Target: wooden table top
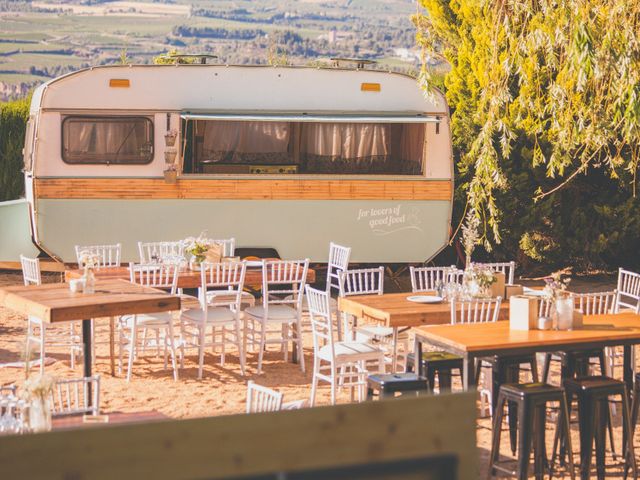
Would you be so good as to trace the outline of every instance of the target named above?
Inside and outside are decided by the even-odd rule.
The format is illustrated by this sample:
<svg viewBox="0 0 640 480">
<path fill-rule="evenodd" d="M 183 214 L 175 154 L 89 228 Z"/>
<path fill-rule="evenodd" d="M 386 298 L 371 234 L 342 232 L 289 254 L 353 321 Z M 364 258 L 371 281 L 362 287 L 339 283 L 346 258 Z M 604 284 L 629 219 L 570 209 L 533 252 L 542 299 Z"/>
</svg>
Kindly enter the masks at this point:
<svg viewBox="0 0 640 480">
<path fill-rule="evenodd" d="M 157 289 L 134 284 L 122 279 L 96 280 L 95 293 L 91 294 L 71 292 L 67 283 L 56 283 L 27 286 L 21 285 L 0 288 L 0 305 L 26 315 L 33 315 L 49 323 L 133 314 L 150 313 L 180 310 L 180 298 Z"/>
<path fill-rule="evenodd" d="M 127 266 L 104 268 L 94 270 L 94 274 L 97 279 L 119 279 L 130 280 L 130 273 L 128 265 Z M 201 287 L 201 275 L 200 271 L 188 270 L 189 269 L 179 272 L 178 281 L 178 288 L 197 288 Z M 245 278 L 245 285 L 252 286 L 262 286 L 262 269 L 259 267 L 256 268 L 252 267 L 246 269 Z M 82 269 L 65 270 L 65 281 L 82 277 L 83 273 Z M 309 268 L 307 272 L 307 283 L 315 283 L 316 274 L 314 270 Z"/>
<path fill-rule="evenodd" d="M 406 298 L 413 295 L 426 295 L 435 294 L 435 292 L 422 292 L 418 293 L 405 292 L 379 295 L 369 295 L 342 297 L 338 299 L 338 309 L 363 320 L 371 319 L 383 322 L 390 327 L 415 327 L 425 325 L 442 325 L 451 323 L 451 308 L 450 303 L 446 301 L 434 304 L 417 303 L 410 301 Z M 509 312 L 509 300 L 503 300 L 500 309 L 499 320 L 508 320 Z"/>
<path fill-rule="evenodd" d="M 640 315 L 629 312 L 616 314 L 594 315 L 584 315 L 584 327 L 568 331 L 540 330 L 518 331 L 510 330 L 508 322 L 421 327 L 416 327 L 414 331 L 421 340 L 441 346 L 449 347 L 455 351 L 472 353 L 483 352 L 499 353 L 499 351 L 532 348 L 542 351 L 560 350 L 564 347 L 577 346 L 581 344 L 614 345 L 618 342 L 640 343 Z"/>
<path fill-rule="evenodd" d="M 82 428 L 98 427 L 118 424 L 145 423 L 170 419 L 171 418 L 158 411 L 152 410 L 153 411 L 135 412 L 112 412 L 102 415 L 101 418 L 108 421 L 101 422 L 95 421 L 85 421 L 82 415 L 77 415 L 54 418 L 52 421 L 52 429 L 55 431 Z"/>
</svg>

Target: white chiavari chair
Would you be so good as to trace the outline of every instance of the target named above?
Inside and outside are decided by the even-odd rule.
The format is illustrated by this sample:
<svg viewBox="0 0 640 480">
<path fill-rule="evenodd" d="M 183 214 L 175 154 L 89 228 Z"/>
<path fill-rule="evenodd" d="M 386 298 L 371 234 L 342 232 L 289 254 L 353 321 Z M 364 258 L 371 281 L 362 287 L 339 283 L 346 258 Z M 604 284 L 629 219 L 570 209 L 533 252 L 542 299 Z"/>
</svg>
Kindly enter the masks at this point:
<svg viewBox="0 0 640 480">
<path fill-rule="evenodd" d="M 637 273 L 620 268 L 619 271 L 616 292 L 617 290 L 616 304 L 615 309 L 616 313 L 623 309 L 628 309 L 640 314 L 640 273 Z"/>
<path fill-rule="evenodd" d="M 307 286 L 306 291 L 313 337 L 314 353 L 314 360 L 312 386 L 310 405 L 314 406 L 318 383 L 322 380 L 331 384 L 331 403 L 336 404 L 336 391 L 339 386 L 346 386 L 351 388 L 352 399 L 354 392 L 354 388 L 358 388 L 358 397 L 360 401 L 364 400 L 365 394 L 366 381 L 369 371 L 366 364 L 371 364 L 377 372 L 384 372 L 384 352 L 379 348 L 366 342 L 348 341 L 336 341 L 328 293 Z"/>
<path fill-rule="evenodd" d="M 56 379 L 53 386 L 53 390 L 50 396 L 50 401 L 52 409 L 52 417 L 58 417 L 83 414 L 99 415 L 100 409 L 100 375 L 90 377 L 67 379 Z M 89 387 L 91 387 L 91 395 L 89 395 Z"/>
<path fill-rule="evenodd" d="M 473 264 L 482 268 L 487 268 L 495 272 L 502 272 L 505 276 L 505 280 L 506 284 L 511 285 L 514 283 L 515 278 L 515 274 L 516 264 L 514 260 L 509 262 L 497 262 L 475 263 Z"/>
<path fill-rule="evenodd" d="M 249 381 L 247 385 L 247 390 L 246 413 L 248 414 L 252 413 L 271 412 L 282 410 L 283 400 L 283 394 L 267 387 L 259 385 L 252 381 Z"/>
<path fill-rule="evenodd" d="M 27 325 L 27 334 L 26 343 L 30 353 L 32 343 L 38 347 L 40 356 L 40 373 L 43 374 L 46 360 L 45 350 L 47 346 L 55 348 L 58 347 L 70 349 L 70 365 L 72 369 L 75 368 L 75 363 L 76 355 L 83 353 L 83 345 L 81 337 L 75 330 L 75 322 L 71 322 L 67 325 L 56 326 L 44 323 L 40 318 L 29 315 Z M 29 258 L 22 255 L 20 257 L 23 275 L 23 280 L 25 285 L 42 285 L 42 280 L 39 261 L 37 258 Z M 25 361 L 30 362 L 31 358 L 26 358 Z"/>
<path fill-rule="evenodd" d="M 418 267 L 410 266 L 410 273 L 412 289 L 413 293 L 431 291 L 435 291 L 439 282 L 443 284 L 450 283 L 462 283 L 463 271 L 458 269 L 453 265 L 449 267 Z"/>
<path fill-rule="evenodd" d="M 121 243 L 116 244 L 94 245 L 81 246 L 83 245 L 76 245 L 75 249 L 78 266 L 80 268 L 84 267 L 83 257 L 86 255 L 90 255 L 98 264 L 94 267 L 98 269 L 102 268 L 119 267 L 121 264 Z"/>
<path fill-rule="evenodd" d="M 212 263 L 205 262 L 201 264 L 201 307 L 197 309 L 189 309 L 182 312 L 180 317 L 182 337 L 182 349 L 186 346 L 192 346 L 198 348 L 198 379 L 202 378 L 205 348 L 209 346 L 215 349 L 221 347 L 221 365 L 225 364 L 226 344 L 232 344 L 237 348 L 242 375 L 245 375 L 245 348 L 242 334 L 241 317 L 242 294 L 246 269 L 246 264 L 242 262 L 228 261 L 230 262 Z M 215 295 L 211 296 L 207 295 L 209 288 L 218 291 L 224 289 L 226 295 L 222 296 Z M 211 330 L 211 341 L 207 342 L 207 330 Z M 217 329 L 220 329 L 220 341 L 217 340 Z"/>
<path fill-rule="evenodd" d="M 262 372 L 263 353 L 267 344 L 278 344 L 284 351 L 285 362 L 288 357 L 288 347 L 290 342 L 297 346 L 298 357 L 302 371 L 305 371 L 301 328 L 302 318 L 302 301 L 309 263 L 309 259 L 303 260 L 285 260 L 262 261 L 263 280 L 262 291 L 262 305 L 250 307 L 245 310 L 246 338 L 250 337 L 254 345 L 259 345 L 258 364 L 258 373 Z M 279 338 L 267 338 L 276 334 Z M 296 332 L 289 332 L 291 326 Z M 278 327 L 274 331 L 268 327 Z"/>
<path fill-rule="evenodd" d="M 178 371 L 176 357 L 176 349 L 173 323 L 174 317 L 172 312 L 158 312 L 156 313 L 127 315 L 120 317 L 118 324 L 119 336 L 119 357 L 120 371 L 122 371 L 124 349 L 128 350 L 128 360 L 127 381 L 130 382 L 134 359 L 139 355 L 139 331 L 143 330 L 145 334 L 142 340 L 146 345 L 146 332 L 150 330 L 155 332 L 156 346 L 160 348 L 161 338 L 164 349 L 164 368 L 167 368 L 167 349 L 171 355 L 174 379 L 178 380 Z M 162 289 L 170 290 L 170 294 L 176 294 L 179 266 L 175 264 L 148 264 L 144 265 L 131 263 L 129 265 L 131 283 Z"/>
<path fill-rule="evenodd" d="M 170 241 L 148 242 L 143 242 L 139 241 L 138 245 L 140 264 L 145 264 L 162 263 L 166 260 L 176 260 L 184 257 L 184 247 L 182 241 Z"/>
<path fill-rule="evenodd" d="M 222 247 L 222 257 L 235 257 L 235 247 L 236 241 L 234 237 L 227 239 L 213 239 L 212 242 Z M 226 292 L 222 290 L 210 290 L 208 293 L 209 297 L 217 296 L 221 297 L 216 301 L 223 301 L 225 300 L 224 296 L 227 295 L 226 300 L 233 300 L 233 293 Z M 247 291 L 243 291 L 241 295 L 242 297 L 242 305 L 255 306 L 255 296 Z"/>
</svg>

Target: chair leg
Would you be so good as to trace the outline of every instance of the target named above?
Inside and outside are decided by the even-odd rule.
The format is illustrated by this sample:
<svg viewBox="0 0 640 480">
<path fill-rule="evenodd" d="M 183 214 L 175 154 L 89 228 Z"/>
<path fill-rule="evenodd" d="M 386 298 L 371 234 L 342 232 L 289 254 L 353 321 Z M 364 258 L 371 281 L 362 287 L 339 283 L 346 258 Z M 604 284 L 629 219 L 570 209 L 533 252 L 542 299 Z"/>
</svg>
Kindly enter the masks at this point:
<svg viewBox="0 0 640 480">
<path fill-rule="evenodd" d="M 607 399 L 603 399 L 596 402 L 596 410 L 595 421 L 596 425 L 595 430 L 595 445 L 596 467 L 598 480 L 603 480 L 605 475 L 605 443 L 607 423 L 608 416 L 607 413 L 609 409 Z"/>
<path fill-rule="evenodd" d="M 261 327 L 259 347 L 258 362 L 258 366 L 257 373 L 260 374 L 262 373 L 262 369 L 263 353 L 264 353 L 266 338 L 265 340 L 266 332 L 266 320 L 262 319 L 261 322 Z"/>
<path fill-rule="evenodd" d="M 206 326 L 203 324 L 198 324 L 198 331 L 199 339 L 198 346 L 199 350 L 198 353 L 199 357 L 198 362 L 198 380 L 201 380 L 203 371 L 204 358 L 206 339 Z"/>
<path fill-rule="evenodd" d="M 45 353 L 45 349 L 46 329 L 43 322 L 40 325 L 40 334 L 41 338 L 40 345 L 40 375 L 44 375 L 44 369 L 46 356 Z M 26 360 L 29 361 L 29 359 Z"/>
<path fill-rule="evenodd" d="M 334 364 L 332 363 L 330 368 L 331 368 L 331 404 L 334 405 L 336 404 L 336 384 L 337 374 L 336 369 Z"/>
<path fill-rule="evenodd" d="M 301 320 L 299 317 L 296 322 L 296 340 L 298 352 L 298 358 L 302 372 L 305 373 L 305 362 L 303 348 L 302 331 L 301 324 Z"/>
<path fill-rule="evenodd" d="M 530 364 L 532 380 L 535 383 L 537 383 L 539 379 L 538 374 L 537 361 L 534 354 L 533 359 L 529 362 Z"/>
<path fill-rule="evenodd" d="M 536 480 L 544 480 L 544 471 L 546 464 L 545 426 L 546 416 L 546 404 L 543 403 L 535 407 L 533 414 L 534 416 L 533 446 L 534 452 L 534 473 Z"/>
<path fill-rule="evenodd" d="M 542 383 L 548 383 L 548 379 L 549 375 L 551 358 L 552 358 L 552 354 L 550 353 L 546 353 L 544 357 Z"/>
<path fill-rule="evenodd" d="M 310 407 L 314 407 L 316 397 L 318 381 L 319 363 L 317 356 L 314 356 L 313 376 L 312 380 L 310 402 Z"/>
<path fill-rule="evenodd" d="M 590 470 L 593 450 L 595 422 L 595 408 L 591 401 L 586 399 L 579 399 L 578 406 L 578 414 L 581 425 L 580 432 L 580 454 L 581 460 L 580 467 L 582 480 L 588 480 L 590 476 Z"/>
<path fill-rule="evenodd" d="M 504 410 L 505 398 L 499 393 L 494 412 L 493 425 L 493 433 L 491 450 L 489 460 L 489 466 L 487 479 L 491 479 L 493 476 L 493 464 L 499 460 L 500 439 Z"/>
<path fill-rule="evenodd" d="M 171 319 L 168 325 L 168 339 L 165 339 L 165 345 L 167 340 L 168 340 L 171 353 L 173 370 L 174 374 L 174 380 L 177 381 L 179 374 L 177 366 L 175 342 L 174 337 L 173 324 Z M 165 352 L 166 350 L 166 344 L 165 346 Z"/>
<path fill-rule="evenodd" d="M 128 364 L 127 378 L 127 382 L 130 382 L 133 363 L 134 358 L 136 350 L 136 345 L 137 327 L 135 319 L 132 321 L 132 325 L 130 337 L 130 344 Z"/>
<path fill-rule="evenodd" d="M 633 433 L 627 433 L 626 449 L 623 453 L 625 460 L 625 476 L 626 478 L 628 464 L 630 463 L 634 480 L 638 476 L 637 463 L 635 457 L 635 451 L 633 443 Z M 631 418 L 628 401 L 627 389 L 625 387 L 622 400 L 623 420 L 624 430 L 627 432 L 633 432 L 633 427 L 631 423 Z"/>
<path fill-rule="evenodd" d="M 241 372 L 242 376 L 245 376 L 246 372 L 245 371 L 245 365 L 246 359 L 245 357 L 246 353 L 243 347 L 243 343 L 241 335 L 240 324 L 240 320 L 236 320 L 235 325 L 236 346 L 238 350 Z"/>
<path fill-rule="evenodd" d="M 532 443 L 533 420 L 532 415 L 525 415 L 526 411 L 526 408 L 518 408 L 518 421 L 520 425 L 520 434 L 518 440 L 518 462 L 517 475 L 520 480 L 526 480 L 528 477 L 528 469 Z"/>
</svg>

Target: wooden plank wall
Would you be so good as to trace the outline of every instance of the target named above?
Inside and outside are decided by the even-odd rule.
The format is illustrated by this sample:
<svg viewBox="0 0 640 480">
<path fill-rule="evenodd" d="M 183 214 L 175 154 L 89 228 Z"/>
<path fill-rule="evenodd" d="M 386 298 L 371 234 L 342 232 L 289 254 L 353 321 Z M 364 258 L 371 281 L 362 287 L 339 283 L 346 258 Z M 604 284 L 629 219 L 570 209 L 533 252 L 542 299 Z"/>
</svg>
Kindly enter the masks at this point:
<svg viewBox="0 0 640 480">
<path fill-rule="evenodd" d="M 451 180 L 359 180 L 283 179 L 264 180 L 248 179 L 180 179 L 174 184 L 167 183 L 161 179 L 146 179 L 62 178 L 56 179 L 36 179 L 35 186 L 36 198 L 43 199 L 258 199 L 285 200 L 403 200 L 451 200 L 452 188 Z"/>
<path fill-rule="evenodd" d="M 465 480 L 478 477 L 475 422 L 476 394 L 472 393 L 414 397 L 273 413 L 205 418 L 134 425 L 98 426 L 75 430 L 23 436 L 0 436 L 0 478 L 15 479 L 106 479 L 151 478 L 155 480 L 197 478 L 217 479 L 259 475 L 280 472 L 296 472 L 413 459 L 453 457 L 457 463 L 456 474 L 452 473 L 445 478 Z M 432 478 L 424 475 L 407 478 Z"/>
</svg>

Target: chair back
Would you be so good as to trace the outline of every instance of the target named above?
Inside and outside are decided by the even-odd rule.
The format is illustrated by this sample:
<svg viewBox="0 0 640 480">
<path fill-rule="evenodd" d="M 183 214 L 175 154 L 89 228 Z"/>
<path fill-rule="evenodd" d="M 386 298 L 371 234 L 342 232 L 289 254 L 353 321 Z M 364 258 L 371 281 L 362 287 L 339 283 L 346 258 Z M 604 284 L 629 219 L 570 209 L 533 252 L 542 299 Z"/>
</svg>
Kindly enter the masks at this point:
<svg viewBox="0 0 640 480">
<path fill-rule="evenodd" d="M 302 302 L 309 263 L 309 259 L 303 260 L 284 260 L 262 261 L 263 279 L 263 307 L 267 317 L 269 305 L 287 305 L 297 310 L 300 315 L 302 311 Z"/>
<path fill-rule="evenodd" d="M 410 266 L 410 272 L 412 292 L 422 292 L 435 290 L 437 282 L 448 283 L 461 283 L 464 272 L 453 265 L 449 267 L 418 267 Z"/>
<path fill-rule="evenodd" d="M 585 293 L 574 293 L 573 297 L 577 305 L 577 309 L 586 315 L 596 315 L 613 313 L 615 309 L 617 294 L 617 290 L 612 291 Z"/>
<path fill-rule="evenodd" d="M 203 310 L 206 312 L 209 307 L 233 307 L 234 311 L 239 315 L 240 311 L 246 270 L 246 264 L 243 262 L 231 261 L 227 262 L 213 263 L 205 262 L 201 264 L 201 286 L 200 299 Z M 224 296 L 218 297 L 215 295 L 207 296 L 206 292 L 210 289 L 217 291 L 224 290 Z"/>
<path fill-rule="evenodd" d="M 252 381 L 249 381 L 247 385 L 247 393 L 246 414 L 254 413 L 271 412 L 282 410 L 283 394 L 267 387 L 259 385 Z"/>
<path fill-rule="evenodd" d="M 129 263 L 130 277 L 131 284 L 132 283 L 150 287 L 166 289 L 170 289 L 171 294 L 176 294 L 177 290 L 177 285 L 179 270 L 179 266 L 174 264 L 139 264 Z"/>
<path fill-rule="evenodd" d="M 30 258 L 20 255 L 23 277 L 24 285 L 26 286 L 34 284 L 35 285 L 40 285 L 42 282 L 39 261 L 37 258 Z"/>
<path fill-rule="evenodd" d="M 478 263 L 474 264 L 480 267 L 487 268 L 495 272 L 502 272 L 505 276 L 505 280 L 506 284 L 512 285 L 514 283 L 516 264 L 514 260 L 509 262 L 500 262 Z"/>
<path fill-rule="evenodd" d="M 91 377 L 68 379 L 57 379 L 54 384 L 52 393 L 50 397 L 53 417 L 57 417 L 81 414 L 90 414 L 95 415 L 99 414 L 100 408 L 100 376 L 96 375 Z M 91 405 L 89 405 L 89 385 L 91 385 Z"/>
<path fill-rule="evenodd" d="M 330 244 L 329 256 L 327 268 L 326 290 L 330 295 L 334 289 L 339 293 L 340 289 L 340 274 L 348 269 L 351 250 L 351 248 L 339 245 L 332 242 Z"/>
<path fill-rule="evenodd" d="M 640 274 L 620 268 L 619 271 L 617 287 L 616 312 L 618 312 L 620 308 L 630 308 L 636 310 L 636 312 L 640 313 Z"/>
<path fill-rule="evenodd" d="M 329 300 L 330 298 L 327 292 L 312 288 L 311 286 L 307 285 L 306 290 L 308 308 L 312 332 L 313 342 L 315 355 L 319 355 L 319 349 L 328 344 L 331 351 L 331 358 L 335 358 L 334 341 L 334 329 L 332 319 L 331 308 Z"/>
<path fill-rule="evenodd" d="M 222 257 L 233 257 L 235 253 L 235 238 L 230 238 L 228 239 L 214 239 L 210 242 L 220 245 L 222 248 Z"/>
<path fill-rule="evenodd" d="M 170 259 L 179 258 L 184 256 L 184 247 L 182 241 L 161 241 L 159 242 L 138 242 L 138 247 L 141 264 L 161 263 L 166 259 Z"/>
<path fill-rule="evenodd" d="M 79 268 L 83 268 L 84 264 L 83 257 L 88 254 L 94 257 L 98 263 L 95 268 L 119 267 L 121 263 L 121 243 L 116 243 L 118 244 L 84 246 L 76 245 L 75 248 L 77 260 Z"/>
<path fill-rule="evenodd" d="M 7 396 L 11 395 L 16 396 L 17 392 L 17 386 L 12 384 L 13 385 L 8 385 L 0 386 L 0 396 L 2 395 Z"/>
<path fill-rule="evenodd" d="M 497 297 L 493 298 L 476 298 L 469 300 L 451 300 L 451 324 L 480 323 L 494 322 L 498 320 L 502 297 Z"/>
<path fill-rule="evenodd" d="M 381 266 L 376 268 L 348 270 L 340 274 L 340 296 L 366 295 L 373 294 L 382 295 L 384 290 L 384 267 Z"/>
</svg>

